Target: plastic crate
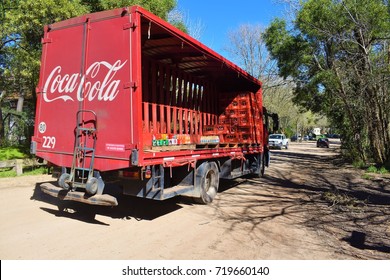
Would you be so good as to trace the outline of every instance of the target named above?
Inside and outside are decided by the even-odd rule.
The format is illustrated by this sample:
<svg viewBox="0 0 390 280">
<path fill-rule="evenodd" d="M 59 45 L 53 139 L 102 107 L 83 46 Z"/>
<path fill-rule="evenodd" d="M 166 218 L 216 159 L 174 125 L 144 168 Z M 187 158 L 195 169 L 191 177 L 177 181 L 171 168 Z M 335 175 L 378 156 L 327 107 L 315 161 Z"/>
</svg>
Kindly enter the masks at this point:
<svg viewBox="0 0 390 280">
<path fill-rule="evenodd" d="M 240 119 L 241 118 L 235 117 L 231 118 L 230 119 L 230 124 L 233 125 L 239 125 Z"/>
<path fill-rule="evenodd" d="M 230 109 L 236 110 L 239 109 L 240 106 L 238 100 L 233 100 L 229 106 L 227 107 Z"/>
<path fill-rule="evenodd" d="M 246 134 L 252 134 L 254 130 L 253 127 L 249 126 L 238 126 L 237 129 L 237 133 L 241 135 Z"/>
<path fill-rule="evenodd" d="M 216 134 L 215 125 L 207 125 L 203 127 L 203 135 L 214 135 Z"/>
<path fill-rule="evenodd" d="M 228 134 L 223 136 L 224 140 L 224 142 L 231 143 L 239 143 L 239 140 L 236 135 L 232 134 Z"/>
<path fill-rule="evenodd" d="M 242 134 L 240 138 L 241 142 L 244 143 L 251 143 L 255 142 L 255 141 L 252 135 L 250 134 Z"/>
<path fill-rule="evenodd" d="M 225 113 L 224 113 L 218 116 L 218 124 L 226 124 L 230 123 L 229 119 Z"/>
<path fill-rule="evenodd" d="M 216 134 L 226 134 L 230 133 L 230 125 L 216 125 L 215 130 Z"/>
<path fill-rule="evenodd" d="M 227 116 L 231 118 L 239 116 L 238 115 L 238 109 L 228 109 L 226 113 Z"/>
<path fill-rule="evenodd" d="M 253 126 L 253 122 L 252 118 L 246 117 L 242 117 L 244 118 L 240 118 L 239 121 L 239 125 L 242 126 Z"/>
<path fill-rule="evenodd" d="M 250 104 L 249 100 L 245 99 L 241 99 L 239 102 L 239 109 L 241 110 L 245 109 L 249 109 L 250 108 Z"/>
</svg>

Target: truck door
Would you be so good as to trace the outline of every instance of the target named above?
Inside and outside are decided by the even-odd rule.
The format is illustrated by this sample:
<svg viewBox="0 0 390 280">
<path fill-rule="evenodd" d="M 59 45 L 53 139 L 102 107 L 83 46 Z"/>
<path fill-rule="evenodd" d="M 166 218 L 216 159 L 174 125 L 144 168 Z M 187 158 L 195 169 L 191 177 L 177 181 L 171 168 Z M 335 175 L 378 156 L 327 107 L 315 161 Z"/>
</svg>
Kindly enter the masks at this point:
<svg viewBox="0 0 390 280">
<path fill-rule="evenodd" d="M 130 84 L 132 63 L 131 56 L 130 28 L 125 28 L 129 22 L 129 16 L 100 13 L 91 17 L 81 17 L 56 24 L 46 30 L 43 45 L 40 79 L 37 89 L 38 94 L 35 131 L 33 139 L 37 155 L 59 166 L 71 167 L 76 144 L 85 141 L 77 137 L 77 126 L 85 122 L 96 128 L 95 163 L 95 168 L 102 170 L 115 169 L 128 166 L 128 162 L 132 145 L 134 145 L 132 104 L 133 100 Z"/>
</svg>

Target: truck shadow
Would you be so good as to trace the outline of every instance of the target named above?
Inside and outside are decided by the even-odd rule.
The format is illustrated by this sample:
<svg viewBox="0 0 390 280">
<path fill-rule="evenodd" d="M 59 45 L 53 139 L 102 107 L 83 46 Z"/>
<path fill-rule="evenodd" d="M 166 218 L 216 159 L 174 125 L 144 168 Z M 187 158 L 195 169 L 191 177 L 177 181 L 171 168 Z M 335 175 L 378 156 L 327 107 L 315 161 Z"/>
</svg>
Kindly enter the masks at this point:
<svg viewBox="0 0 390 280">
<path fill-rule="evenodd" d="M 88 223 L 110 226 L 108 224 L 101 222 L 96 219 L 96 215 L 101 215 L 116 219 L 123 219 L 127 220 L 134 219 L 138 221 L 145 220 L 153 220 L 183 208 L 178 203 L 180 198 L 175 198 L 164 201 L 158 201 L 134 197 L 122 195 L 117 187 L 110 185 L 106 194 L 115 194 L 118 201 L 118 206 L 112 207 L 107 206 L 91 205 L 73 201 L 59 199 L 46 194 L 41 190 L 40 185 L 46 182 L 36 183 L 31 200 L 37 200 L 57 207 L 59 209 L 54 209 L 47 207 L 41 207 L 42 210 L 55 216 L 69 218 Z"/>
<path fill-rule="evenodd" d="M 282 220 L 286 223 L 298 224 L 315 232 L 321 232 L 321 236 L 326 237 L 326 241 L 329 247 L 333 247 L 335 252 L 341 252 L 349 258 L 358 259 L 388 259 L 390 251 L 390 194 L 387 178 L 372 180 L 364 180 L 356 169 L 350 168 L 337 157 L 307 154 L 292 151 L 274 152 L 271 161 L 279 168 L 271 168 L 262 179 L 246 178 L 245 185 L 236 187 L 240 192 L 229 190 L 237 184 L 231 183 L 220 190 L 226 194 L 220 205 L 215 205 L 216 212 L 226 220 L 230 221 L 230 230 L 234 231 L 246 224 L 252 225 L 248 233 L 256 238 L 259 232 L 263 232 L 263 223 L 277 218 Z M 229 201 L 229 206 L 242 211 L 230 212 L 224 211 L 225 201 Z M 297 238 L 291 234 L 292 239 Z"/>
</svg>

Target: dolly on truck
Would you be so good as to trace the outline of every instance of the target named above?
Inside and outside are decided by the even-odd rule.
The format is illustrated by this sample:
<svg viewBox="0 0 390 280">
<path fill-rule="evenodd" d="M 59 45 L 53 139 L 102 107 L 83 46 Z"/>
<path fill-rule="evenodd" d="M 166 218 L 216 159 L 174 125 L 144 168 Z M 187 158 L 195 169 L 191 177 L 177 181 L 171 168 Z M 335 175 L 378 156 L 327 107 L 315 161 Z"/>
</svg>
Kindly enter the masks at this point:
<svg viewBox="0 0 390 280">
<path fill-rule="evenodd" d="M 58 183 L 41 183 L 41 188 L 44 192 L 60 199 L 77 201 L 90 204 L 113 206 L 118 205 L 117 198 L 107 191 L 110 181 L 121 187 L 123 194 L 158 200 L 163 200 L 179 195 L 192 197 L 200 203 L 210 203 L 217 193 L 220 178 L 232 179 L 247 174 L 262 176 L 269 161 L 268 148 L 268 114 L 262 104 L 261 82 L 254 78 L 237 66 L 202 44 L 151 13 L 138 6 L 127 7 L 85 15 L 46 26 L 44 32 L 40 76 L 37 88 L 37 104 L 34 135 L 31 146 L 32 153 L 55 166 Z"/>
</svg>

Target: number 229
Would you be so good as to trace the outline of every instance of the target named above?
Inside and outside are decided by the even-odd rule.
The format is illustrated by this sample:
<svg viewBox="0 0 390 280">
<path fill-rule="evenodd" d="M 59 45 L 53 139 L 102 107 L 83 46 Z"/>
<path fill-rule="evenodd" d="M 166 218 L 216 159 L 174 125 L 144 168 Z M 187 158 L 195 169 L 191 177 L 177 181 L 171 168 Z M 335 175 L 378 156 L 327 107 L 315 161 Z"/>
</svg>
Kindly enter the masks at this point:
<svg viewBox="0 0 390 280">
<path fill-rule="evenodd" d="M 44 148 L 53 149 L 55 147 L 56 139 L 55 137 L 45 136 L 43 136 L 43 141 L 44 139 L 42 147 Z"/>
</svg>

